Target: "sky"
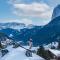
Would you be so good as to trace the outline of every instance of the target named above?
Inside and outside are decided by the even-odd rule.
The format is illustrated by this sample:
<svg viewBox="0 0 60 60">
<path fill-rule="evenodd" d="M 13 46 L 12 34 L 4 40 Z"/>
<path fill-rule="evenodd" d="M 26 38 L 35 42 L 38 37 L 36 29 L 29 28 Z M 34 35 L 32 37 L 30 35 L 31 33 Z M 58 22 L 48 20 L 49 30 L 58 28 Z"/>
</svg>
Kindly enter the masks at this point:
<svg viewBox="0 0 60 60">
<path fill-rule="evenodd" d="M 40 25 L 44 25 L 51 21 L 51 18 L 53 10 L 59 3 L 60 5 L 60 0 L 0 0 L 0 22 L 16 22 L 25 23 L 26 25 L 31 24 Z"/>
</svg>

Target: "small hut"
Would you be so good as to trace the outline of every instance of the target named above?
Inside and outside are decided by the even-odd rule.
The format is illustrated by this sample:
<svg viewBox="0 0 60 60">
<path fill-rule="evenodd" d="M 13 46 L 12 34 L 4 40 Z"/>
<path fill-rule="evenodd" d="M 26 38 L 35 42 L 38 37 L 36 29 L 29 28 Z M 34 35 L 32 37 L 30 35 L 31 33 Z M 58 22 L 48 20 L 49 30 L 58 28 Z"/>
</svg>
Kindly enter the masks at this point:
<svg viewBox="0 0 60 60">
<path fill-rule="evenodd" d="M 53 58 L 50 60 L 60 60 L 60 50 L 50 49 L 49 48 L 49 52 Z"/>
</svg>

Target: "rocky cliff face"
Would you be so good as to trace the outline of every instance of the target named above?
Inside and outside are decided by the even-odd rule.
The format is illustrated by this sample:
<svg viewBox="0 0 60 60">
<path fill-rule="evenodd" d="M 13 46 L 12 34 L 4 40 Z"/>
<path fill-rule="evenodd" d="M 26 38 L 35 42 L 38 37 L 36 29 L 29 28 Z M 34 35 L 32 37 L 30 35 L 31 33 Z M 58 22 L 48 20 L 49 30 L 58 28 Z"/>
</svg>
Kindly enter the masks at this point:
<svg viewBox="0 0 60 60">
<path fill-rule="evenodd" d="M 58 5 L 58 6 L 54 8 L 52 16 L 52 19 L 56 18 L 56 17 L 60 16 L 60 5 Z"/>
</svg>

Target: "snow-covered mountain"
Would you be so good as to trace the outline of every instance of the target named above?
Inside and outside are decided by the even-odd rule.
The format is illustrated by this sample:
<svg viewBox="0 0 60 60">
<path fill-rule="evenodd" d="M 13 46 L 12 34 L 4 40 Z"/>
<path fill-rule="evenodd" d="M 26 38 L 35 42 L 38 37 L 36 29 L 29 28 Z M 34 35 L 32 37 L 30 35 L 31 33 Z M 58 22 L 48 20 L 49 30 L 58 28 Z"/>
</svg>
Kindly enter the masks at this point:
<svg viewBox="0 0 60 60">
<path fill-rule="evenodd" d="M 26 27 L 24 23 L 19 23 L 14 22 L 10 23 L 0 23 L 0 29 L 3 29 L 10 28 L 19 30 L 25 27 Z"/>
<path fill-rule="evenodd" d="M 52 18 L 53 19 L 59 16 L 60 16 L 60 5 L 58 5 L 58 6 L 54 8 Z"/>
<path fill-rule="evenodd" d="M 43 58 L 33 53 L 32 56 L 33 57 L 27 57 L 25 54 L 26 50 L 20 47 L 16 48 L 17 49 L 13 48 L 12 47 L 12 46 L 6 48 L 10 51 L 5 55 L 6 56 L 0 57 L 0 60 L 45 60 Z M 27 46 L 24 47 L 27 48 Z M 32 49 L 33 49 L 33 48 L 32 47 Z"/>
<path fill-rule="evenodd" d="M 30 28 L 29 29 L 34 27 L 35 26 L 31 24 L 26 26 L 24 23 L 19 23 L 13 22 L 10 22 L 6 23 L 0 23 L 0 30 L 3 29 L 10 28 L 15 29 L 20 31 L 20 29 L 26 28 Z"/>
</svg>

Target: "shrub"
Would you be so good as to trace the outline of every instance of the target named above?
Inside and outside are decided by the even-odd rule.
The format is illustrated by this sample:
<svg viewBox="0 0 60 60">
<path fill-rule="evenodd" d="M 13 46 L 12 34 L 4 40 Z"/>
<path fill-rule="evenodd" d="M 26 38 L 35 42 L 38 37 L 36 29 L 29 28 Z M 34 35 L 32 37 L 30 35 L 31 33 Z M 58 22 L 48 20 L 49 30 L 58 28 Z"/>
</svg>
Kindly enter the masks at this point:
<svg viewBox="0 0 60 60">
<path fill-rule="evenodd" d="M 49 54 L 48 50 L 45 50 L 43 46 L 40 46 L 40 47 L 37 52 L 37 54 L 47 60 L 49 60 L 53 57 Z"/>
<path fill-rule="evenodd" d="M 60 40 L 58 43 L 58 49 L 60 49 Z"/>
<path fill-rule="evenodd" d="M 2 57 L 9 52 L 7 49 L 3 49 L 2 51 L 1 49 Z"/>
<path fill-rule="evenodd" d="M 14 43 L 13 46 L 13 48 L 16 48 L 20 46 L 20 44 L 16 43 Z"/>
<path fill-rule="evenodd" d="M 3 49 L 4 47 L 1 43 L 0 41 L 0 49 Z"/>
</svg>

